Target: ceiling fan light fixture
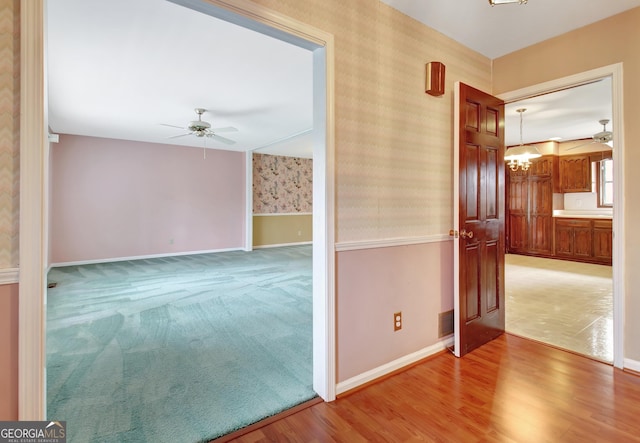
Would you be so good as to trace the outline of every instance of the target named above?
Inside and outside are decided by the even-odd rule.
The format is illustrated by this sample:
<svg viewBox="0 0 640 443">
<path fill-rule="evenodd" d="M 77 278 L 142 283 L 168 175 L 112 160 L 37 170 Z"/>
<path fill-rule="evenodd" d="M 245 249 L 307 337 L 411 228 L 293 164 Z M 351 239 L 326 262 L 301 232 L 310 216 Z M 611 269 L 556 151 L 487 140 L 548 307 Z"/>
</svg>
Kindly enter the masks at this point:
<svg viewBox="0 0 640 443">
<path fill-rule="evenodd" d="M 527 0 L 489 0 L 489 4 L 492 6 L 506 4 L 518 4 L 522 5 L 523 4 L 527 4 Z"/>
<path fill-rule="evenodd" d="M 522 133 L 523 119 L 522 115 L 526 110 L 526 108 L 521 108 L 516 110 L 520 115 L 520 145 L 518 146 L 511 147 L 506 150 L 504 160 L 508 162 L 509 167 L 512 171 L 516 171 L 519 168 L 524 171 L 528 170 L 531 164 L 530 160 L 543 156 L 535 146 L 525 146 L 523 143 Z"/>
</svg>

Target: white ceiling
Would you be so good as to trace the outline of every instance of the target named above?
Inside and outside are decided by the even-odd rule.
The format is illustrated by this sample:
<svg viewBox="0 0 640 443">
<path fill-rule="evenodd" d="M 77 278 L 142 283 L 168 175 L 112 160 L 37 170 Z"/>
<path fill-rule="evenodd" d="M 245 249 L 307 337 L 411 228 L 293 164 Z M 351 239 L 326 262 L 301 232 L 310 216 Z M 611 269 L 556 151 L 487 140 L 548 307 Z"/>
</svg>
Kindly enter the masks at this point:
<svg viewBox="0 0 640 443">
<path fill-rule="evenodd" d="M 290 153 L 310 154 L 309 135 L 312 129 L 312 52 L 163 0 L 53 0 L 48 2 L 48 52 L 49 122 L 53 132 L 202 147 L 205 142 L 207 147 L 245 151 L 270 146 L 272 154 L 281 150 Z M 202 117 L 214 127 L 234 126 L 239 132 L 219 134 L 238 142 L 232 147 L 217 141 L 193 136 L 169 139 L 186 131 L 161 125 L 187 126 L 189 121 L 196 120 L 195 107 L 209 110 Z M 284 139 L 287 143 L 273 144 Z"/>
<path fill-rule="evenodd" d="M 307 50 L 162 0 L 50 0 L 48 4 L 48 72 L 49 122 L 53 132 L 202 147 L 205 139 L 194 137 L 169 138 L 185 132 L 161 124 L 184 126 L 197 118 L 193 108 L 200 107 L 209 110 L 202 118 L 216 127 L 234 126 L 239 132 L 220 134 L 238 141 L 232 147 L 207 138 L 206 147 L 310 157 L 312 126 L 312 53 Z M 639 5 L 640 0 L 617 0 L 613 2 L 590 0 L 530 0 L 527 5 L 506 5 L 491 7 L 486 0 L 382 0 L 452 38 L 492 58 Z M 541 141 L 557 135 L 567 140 L 587 137 L 601 130 L 598 120 L 611 117 L 610 86 L 605 81 L 559 93 L 560 102 L 552 101 L 553 95 L 506 106 L 506 142 L 511 145 L 519 142 L 519 117 L 514 109 L 525 106 L 523 142 Z"/>
<path fill-rule="evenodd" d="M 640 0 L 530 0 L 525 5 L 511 4 L 491 6 L 487 0 L 380 0 L 387 4 L 468 47 L 492 59 L 598 21 L 621 12 L 640 6 Z"/>
</svg>

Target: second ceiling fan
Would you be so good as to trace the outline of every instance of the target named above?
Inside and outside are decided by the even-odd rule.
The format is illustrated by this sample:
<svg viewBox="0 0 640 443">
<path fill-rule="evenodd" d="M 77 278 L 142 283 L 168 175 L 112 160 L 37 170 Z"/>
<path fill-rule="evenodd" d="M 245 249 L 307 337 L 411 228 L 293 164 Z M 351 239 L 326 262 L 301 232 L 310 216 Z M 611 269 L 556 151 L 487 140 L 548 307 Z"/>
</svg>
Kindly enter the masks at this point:
<svg viewBox="0 0 640 443">
<path fill-rule="evenodd" d="M 238 132 L 236 128 L 232 127 L 212 128 L 210 123 L 202 120 L 202 116 L 207 110 L 203 108 L 195 108 L 195 111 L 198 117 L 198 120 L 192 121 L 185 127 L 167 124 L 161 124 L 165 126 L 177 128 L 190 131 L 189 132 L 170 137 L 171 139 L 193 135 L 197 137 L 205 137 L 213 139 L 232 146 L 236 141 L 217 135 L 218 133 L 229 132 Z"/>
<path fill-rule="evenodd" d="M 607 119 L 603 119 L 598 121 L 603 126 L 603 130 L 597 133 L 593 134 L 592 141 L 568 148 L 567 150 L 572 150 L 584 146 L 591 144 L 607 144 L 613 140 L 613 133 L 607 130 L 606 125 L 611 121 Z"/>
</svg>

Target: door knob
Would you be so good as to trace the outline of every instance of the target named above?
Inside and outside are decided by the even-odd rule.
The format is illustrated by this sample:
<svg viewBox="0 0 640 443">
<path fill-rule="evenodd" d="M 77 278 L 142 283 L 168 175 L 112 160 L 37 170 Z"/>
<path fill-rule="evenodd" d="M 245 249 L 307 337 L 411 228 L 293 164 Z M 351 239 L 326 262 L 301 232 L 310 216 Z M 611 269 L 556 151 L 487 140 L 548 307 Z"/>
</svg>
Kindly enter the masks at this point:
<svg viewBox="0 0 640 443">
<path fill-rule="evenodd" d="M 463 228 L 460 232 L 460 236 L 463 238 L 469 238 L 469 239 L 473 238 L 474 234 L 473 231 L 468 231 L 468 232 L 464 229 Z"/>
<path fill-rule="evenodd" d="M 451 236 L 455 238 L 458 238 L 458 231 L 452 229 L 452 230 L 449 231 L 449 236 Z"/>
</svg>

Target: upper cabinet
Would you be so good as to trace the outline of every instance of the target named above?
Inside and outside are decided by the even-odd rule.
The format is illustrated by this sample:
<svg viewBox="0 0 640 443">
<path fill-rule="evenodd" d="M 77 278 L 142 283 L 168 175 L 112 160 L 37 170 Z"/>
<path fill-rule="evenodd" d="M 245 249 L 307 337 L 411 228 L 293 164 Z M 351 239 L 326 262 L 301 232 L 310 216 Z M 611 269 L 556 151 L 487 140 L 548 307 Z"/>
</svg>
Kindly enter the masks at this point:
<svg viewBox="0 0 640 443">
<path fill-rule="evenodd" d="M 560 192 L 564 193 L 577 192 L 591 192 L 592 188 L 591 179 L 591 160 L 589 154 L 582 154 L 578 155 L 564 156 L 559 158 Z"/>
</svg>

